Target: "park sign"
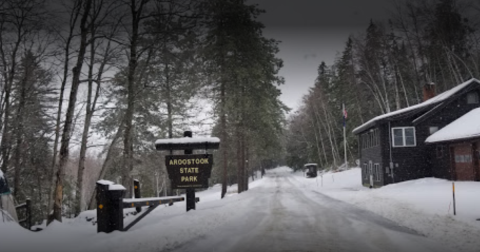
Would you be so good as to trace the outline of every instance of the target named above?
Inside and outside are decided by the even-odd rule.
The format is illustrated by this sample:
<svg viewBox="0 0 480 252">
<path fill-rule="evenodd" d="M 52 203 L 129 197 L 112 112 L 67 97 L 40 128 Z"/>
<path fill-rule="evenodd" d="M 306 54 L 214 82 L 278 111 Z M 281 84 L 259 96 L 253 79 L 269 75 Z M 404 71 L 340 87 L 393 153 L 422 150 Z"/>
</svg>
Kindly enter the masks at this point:
<svg viewBox="0 0 480 252">
<path fill-rule="evenodd" d="M 213 161 L 212 155 L 208 154 L 188 154 L 184 155 L 165 155 L 165 162 L 168 174 L 171 181 L 172 189 L 204 188 L 208 188 L 208 179 L 210 178 Z"/>
</svg>

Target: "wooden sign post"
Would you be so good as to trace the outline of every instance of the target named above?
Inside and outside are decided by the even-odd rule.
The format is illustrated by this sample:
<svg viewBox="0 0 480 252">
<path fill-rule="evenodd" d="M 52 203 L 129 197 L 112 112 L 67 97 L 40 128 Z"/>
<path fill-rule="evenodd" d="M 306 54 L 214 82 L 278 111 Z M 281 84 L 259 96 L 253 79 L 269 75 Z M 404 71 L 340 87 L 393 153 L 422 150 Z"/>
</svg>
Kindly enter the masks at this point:
<svg viewBox="0 0 480 252">
<path fill-rule="evenodd" d="M 183 150 L 185 155 L 166 155 L 165 162 L 169 178 L 171 181 L 171 189 L 186 189 L 186 211 L 195 210 L 195 188 L 208 188 L 208 180 L 210 176 L 213 163 L 213 157 L 209 154 L 193 154 L 193 150 L 198 149 L 218 149 L 220 141 L 217 137 L 197 138 L 192 138 L 192 131 L 184 131 L 184 138 L 170 139 L 163 139 L 157 140 L 155 144 L 157 150 L 169 150 L 171 154 L 173 150 Z"/>
</svg>

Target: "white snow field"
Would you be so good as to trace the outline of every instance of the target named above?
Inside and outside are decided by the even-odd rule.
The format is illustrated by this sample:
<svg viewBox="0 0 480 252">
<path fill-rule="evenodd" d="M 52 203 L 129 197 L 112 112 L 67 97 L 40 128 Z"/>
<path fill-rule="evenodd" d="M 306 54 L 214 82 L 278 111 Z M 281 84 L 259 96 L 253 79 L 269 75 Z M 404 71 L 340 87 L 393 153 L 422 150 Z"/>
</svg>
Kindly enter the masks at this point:
<svg viewBox="0 0 480 252">
<path fill-rule="evenodd" d="M 159 206 L 127 232 L 97 233 L 96 226 L 85 220 L 95 216 L 95 211 L 86 211 L 74 219 L 64 219 L 63 223 L 56 222 L 39 232 L 30 232 L 11 222 L 0 222 L 0 251 L 193 251 L 403 251 L 450 251 L 461 252 L 480 251 L 480 221 L 476 221 L 480 216 L 480 182 L 456 182 L 457 216 L 453 214 L 451 181 L 427 178 L 390 185 L 375 190 L 360 186 L 360 168 L 355 168 L 342 172 L 325 174 L 316 178 L 305 178 L 302 172 L 293 173 L 290 168 L 282 167 L 267 171 L 266 177 L 250 182 L 248 191 L 237 195 L 235 186 L 230 187 L 226 198 L 220 200 L 220 185 L 195 194 L 201 199 L 194 210 L 186 212 L 184 202 L 169 206 Z M 129 216 L 125 220 L 125 226 L 135 217 Z"/>
</svg>

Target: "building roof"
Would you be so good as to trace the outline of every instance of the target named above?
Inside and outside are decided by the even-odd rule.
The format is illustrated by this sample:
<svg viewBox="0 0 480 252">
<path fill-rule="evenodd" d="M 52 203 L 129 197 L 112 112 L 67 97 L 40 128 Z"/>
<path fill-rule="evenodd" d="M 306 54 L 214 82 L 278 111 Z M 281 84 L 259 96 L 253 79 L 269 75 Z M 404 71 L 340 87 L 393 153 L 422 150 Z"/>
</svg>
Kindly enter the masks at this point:
<svg viewBox="0 0 480 252">
<path fill-rule="evenodd" d="M 480 137 L 480 108 L 476 108 L 467 113 L 451 123 L 444 127 L 427 138 L 425 142 L 428 143 L 435 143 L 439 142 L 459 140 Z"/>
<path fill-rule="evenodd" d="M 458 85 L 451 89 L 437 95 L 421 103 L 414 105 L 398 110 L 374 117 L 374 118 L 359 126 L 352 131 L 355 135 L 356 134 L 373 126 L 376 122 L 393 117 L 394 116 L 427 109 L 437 105 L 449 98 L 473 82 L 480 84 L 480 81 L 474 78 L 469 80 Z"/>
</svg>

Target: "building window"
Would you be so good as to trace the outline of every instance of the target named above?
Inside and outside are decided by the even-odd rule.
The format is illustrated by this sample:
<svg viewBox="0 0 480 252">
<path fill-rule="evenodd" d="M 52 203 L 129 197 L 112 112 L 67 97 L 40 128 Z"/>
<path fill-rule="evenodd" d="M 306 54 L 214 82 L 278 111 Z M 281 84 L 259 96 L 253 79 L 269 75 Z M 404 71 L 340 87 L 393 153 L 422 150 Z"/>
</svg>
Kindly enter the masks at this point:
<svg viewBox="0 0 480 252">
<path fill-rule="evenodd" d="M 393 140 L 392 143 L 393 147 L 409 147 L 416 146 L 415 129 L 414 127 L 395 127 L 397 128 L 392 128 L 392 136 Z"/>
<path fill-rule="evenodd" d="M 467 104 L 478 104 L 479 102 L 479 96 L 478 92 L 472 92 L 467 94 Z"/>
<path fill-rule="evenodd" d="M 377 146 L 381 143 L 380 142 L 379 130 L 378 129 L 374 129 L 361 135 L 361 143 L 362 149 L 365 149 Z"/>
<path fill-rule="evenodd" d="M 371 176 L 373 173 L 373 166 L 372 161 L 369 161 L 369 174 L 368 172 L 370 178 L 370 174 Z"/>
<path fill-rule="evenodd" d="M 472 156 L 470 155 L 455 155 L 455 162 L 458 163 L 472 163 Z"/>
<path fill-rule="evenodd" d="M 363 170 L 364 180 L 367 180 L 368 179 L 367 168 L 367 163 L 364 163 L 363 166 Z"/>
<path fill-rule="evenodd" d="M 439 127 L 437 126 L 431 126 L 430 125 L 429 130 L 430 135 L 438 131 L 439 129 Z"/>
<path fill-rule="evenodd" d="M 380 181 L 380 165 L 377 163 L 375 163 L 374 166 L 375 177 L 375 181 Z"/>
</svg>

